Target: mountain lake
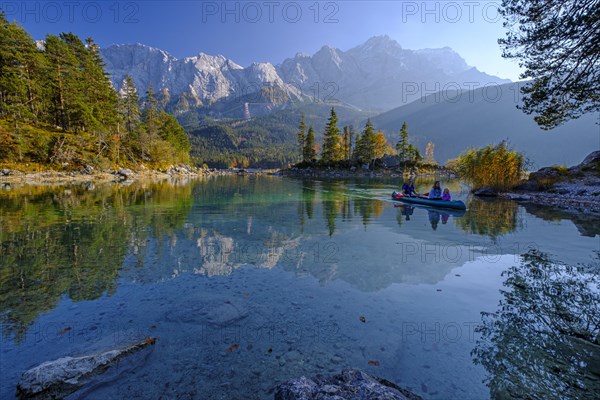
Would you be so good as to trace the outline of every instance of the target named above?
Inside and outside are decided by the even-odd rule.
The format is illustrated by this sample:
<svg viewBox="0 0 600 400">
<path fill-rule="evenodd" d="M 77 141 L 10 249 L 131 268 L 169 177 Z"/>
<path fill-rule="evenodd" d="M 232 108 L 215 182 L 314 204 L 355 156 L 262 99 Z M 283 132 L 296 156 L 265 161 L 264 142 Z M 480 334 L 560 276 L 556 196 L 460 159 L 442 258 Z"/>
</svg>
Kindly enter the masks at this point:
<svg viewBox="0 0 600 400">
<path fill-rule="evenodd" d="M 590 217 L 500 200 L 484 201 L 470 196 L 466 187 L 457 181 L 442 181 L 455 198 L 466 202 L 466 213 L 407 206 L 392 201 L 390 194 L 401 186 L 399 179 L 309 180 L 263 175 L 205 177 L 200 179 L 106 184 L 89 183 L 66 186 L 0 186 L 0 344 L 0 399 L 12 399 L 22 372 L 42 362 L 114 349 L 152 336 L 157 344 L 126 358 L 67 398 L 74 399 L 272 399 L 276 385 L 294 377 L 335 374 L 345 368 L 357 368 L 403 386 L 426 399 L 558 398 L 591 399 L 600 394 L 600 222 Z M 433 179 L 416 179 L 417 190 L 427 191 Z"/>
</svg>

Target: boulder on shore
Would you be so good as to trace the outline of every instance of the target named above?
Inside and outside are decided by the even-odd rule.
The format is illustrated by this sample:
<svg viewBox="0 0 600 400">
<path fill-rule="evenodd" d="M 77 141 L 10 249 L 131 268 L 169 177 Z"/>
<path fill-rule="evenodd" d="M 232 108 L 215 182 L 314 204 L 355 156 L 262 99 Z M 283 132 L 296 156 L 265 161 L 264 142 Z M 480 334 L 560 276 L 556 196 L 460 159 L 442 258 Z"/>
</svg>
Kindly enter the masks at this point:
<svg viewBox="0 0 600 400">
<path fill-rule="evenodd" d="M 76 357 L 64 357 L 56 360 L 45 362 L 23 373 L 17 386 L 17 396 L 20 400 L 27 399 L 54 399 L 63 398 L 81 387 L 91 378 L 105 371 L 117 361 L 125 356 L 155 343 L 156 338 L 147 338 L 139 342 L 121 349 L 113 350 L 86 356 Z"/>
<path fill-rule="evenodd" d="M 575 166 L 568 169 L 572 172 L 590 172 L 594 173 L 598 176 L 600 176 L 600 149 L 591 153 L 583 160 L 581 164 Z"/>
<path fill-rule="evenodd" d="M 498 192 L 494 188 L 488 187 L 483 187 L 476 190 L 472 193 L 476 196 L 483 197 L 496 197 L 498 196 Z"/>
<path fill-rule="evenodd" d="M 386 168 L 392 168 L 399 167 L 401 163 L 399 158 L 398 156 L 384 155 L 381 160 L 381 164 Z"/>
<path fill-rule="evenodd" d="M 117 175 L 122 179 L 127 179 L 131 178 L 135 176 L 135 173 L 131 170 L 127 168 L 122 168 L 115 174 Z"/>
<path fill-rule="evenodd" d="M 312 378 L 302 377 L 285 382 L 277 387 L 274 396 L 275 400 L 326 400 L 357 399 L 416 400 L 422 400 L 421 397 L 386 380 L 366 373 L 356 369 L 345 369 L 339 374 L 329 377 L 316 376 Z"/>
<path fill-rule="evenodd" d="M 528 179 L 515 188 L 520 191 L 546 191 L 566 183 L 592 183 L 592 187 L 596 185 L 600 178 L 600 150 L 591 153 L 579 164 L 569 168 L 558 166 L 543 167 L 529 175 Z"/>
</svg>

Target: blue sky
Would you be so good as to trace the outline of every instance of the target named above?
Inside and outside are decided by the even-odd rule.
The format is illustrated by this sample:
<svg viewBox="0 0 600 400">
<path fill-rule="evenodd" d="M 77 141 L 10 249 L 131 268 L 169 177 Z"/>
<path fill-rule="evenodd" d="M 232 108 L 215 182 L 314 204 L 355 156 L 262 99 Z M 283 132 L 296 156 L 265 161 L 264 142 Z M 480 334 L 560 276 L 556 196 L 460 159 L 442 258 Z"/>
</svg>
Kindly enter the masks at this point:
<svg viewBox="0 0 600 400">
<path fill-rule="evenodd" d="M 506 35 L 497 11 L 500 1 L 233 1 L 8 1 L 0 0 L 0 4 L 9 19 L 20 23 L 38 40 L 47 34 L 71 31 L 83 38 L 91 36 L 103 47 L 118 43 L 142 43 L 165 50 L 178 58 L 195 55 L 200 52 L 225 55 L 244 67 L 255 61 L 278 63 L 298 52 L 313 54 L 325 44 L 345 50 L 360 44 L 375 35 L 387 35 L 409 49 L 452 47 L 470 64 L 487 73 L 517 81 L 520 70 L 515 61 L 502 59 L 497 39 Z"/>
</svg>

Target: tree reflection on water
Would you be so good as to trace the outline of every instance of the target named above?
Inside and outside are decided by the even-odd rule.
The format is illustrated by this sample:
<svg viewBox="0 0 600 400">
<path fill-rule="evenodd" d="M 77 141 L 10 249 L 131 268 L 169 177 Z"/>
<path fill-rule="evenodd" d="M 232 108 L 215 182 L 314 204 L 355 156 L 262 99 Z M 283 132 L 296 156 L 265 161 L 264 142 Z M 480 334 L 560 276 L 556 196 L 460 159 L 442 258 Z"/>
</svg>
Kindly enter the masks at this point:
<svg viewBox="0 0 600 400">
<path fill-rule="evenodd" d="M 147 239 L 152 236 L 166 240 L 185 222 L 191 206 L 191 186 L 187 184 L 168 184 L 164 182 L 147 182 L 129 186 L 107 185 L 91 188 L 83 186 L 55 187 L 23 187 L 4 193 L 0 200 L 0 323 L 4 324 L 3 334 L 21 340 L 29 325 L 42 313 L 55 307 L 64 294 L 74 301 L 97 299 L 116 290 L 118 276 L 129 247 L 141 259 Z"/>
<path fill-rule="evenodd" d="M 483 312 L 478 332 L 482 335 L 472 353 L 475 362 L 484 366 L 489 373 L 487 382 L 493 398 L 509 398 L 546 399 L 555 398 L 586 399 L 596 398 L 600 390 L 600 255 L 594 265 L 572 266 L 558 263 L 542 252 L 534 250 L 522 255 L 520 265 L 512 267 L 503 273 L 505 290 L 501 290 L 503 297 L 496 312 Z"/>
<path fill-rule="evenodd" d="M 493 238 L 514 232 L 522 228 L 522 221 L 519 217 L 518 208 L 518 204 L 510 200 L 492 199 L 494 200 L 483 200 L 474 198 L 469 201 L 467 205 L 467 210 L 462 218 L 456 220 L 456 225 L 464 231 L 470 234 L 487 235 Z"/>
</svg>

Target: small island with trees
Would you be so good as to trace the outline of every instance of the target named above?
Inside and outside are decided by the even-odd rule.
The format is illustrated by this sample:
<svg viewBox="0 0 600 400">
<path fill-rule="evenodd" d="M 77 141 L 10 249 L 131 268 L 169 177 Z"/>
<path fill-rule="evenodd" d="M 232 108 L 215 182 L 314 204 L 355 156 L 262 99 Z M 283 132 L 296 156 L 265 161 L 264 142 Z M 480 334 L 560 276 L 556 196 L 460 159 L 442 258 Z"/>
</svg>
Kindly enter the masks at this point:
<svg viewBox="0 0 600 400">
<path fill-rule="evenodd" d="M 562 208 L 568 211 L 600 213 L 600 191 L 596 189 L 600 184 L 600 151 L 592 152 L 581 164 L 572 167 L 558 166 L 545 167 L 534 173 L 527 173 L 528 161 L 523 153 L 510 148 L 506 141 L 478 149 L 473 148 L 467 149 L 456 158 L 448 161 L 444 166 L 439 165 L 434 158 L 434 144 L 429 142 L 425 150 L 425 160 L 418 148 L 410 142 L 407 123 L 402 124 L 399 141 L 393 147 L 381 130 L 377 132 L 369 118 L 360 133 L 355 133 L 353 127 L 345 126 L 341 131 L 337 125 L 338 119 L 333 106 L 323 134 L 323 144 L 315 143 L 315 133 L 312 126 L 307 127 L 302 114 L 297 133 L 300 162 L 282 172 L 287 175 L 307 177 L 369 177 L 387 175 L 393 176 L 425 174 L 443 174 L 460 178 L 471 185 L 472 192 L 477 196 L 492 197 L 499 196 L 521 202 L 539 204 Z"/>
<path fill-rule="evenodd" d="M 410 142 L 407 123 L 403 124 L 400 130 L 400 140 L 394 145 L 389 142 L 382 131 L 377 131 L 369 118 L 361 132 L 355 132 L 353 126 L 344 126 L 342 130 L 337 126 L 338 120 L 334 107 L 332 107 L 323 135 L 323 144 L 315 143 L 315 133 L 312 125 L 307 128 L 303 113 L 297 131 L 299 155 L 300 161 L 285 173 L 316 174 L 343 174 L 360 175 L 367 171 L 382 173 L 387 172 L 443 172 L 448 170 L 438 164 L 434 157 L 434 144 L 429 142 L 425 150 L 425 159 L 418 148 Z"/>
</svg>

